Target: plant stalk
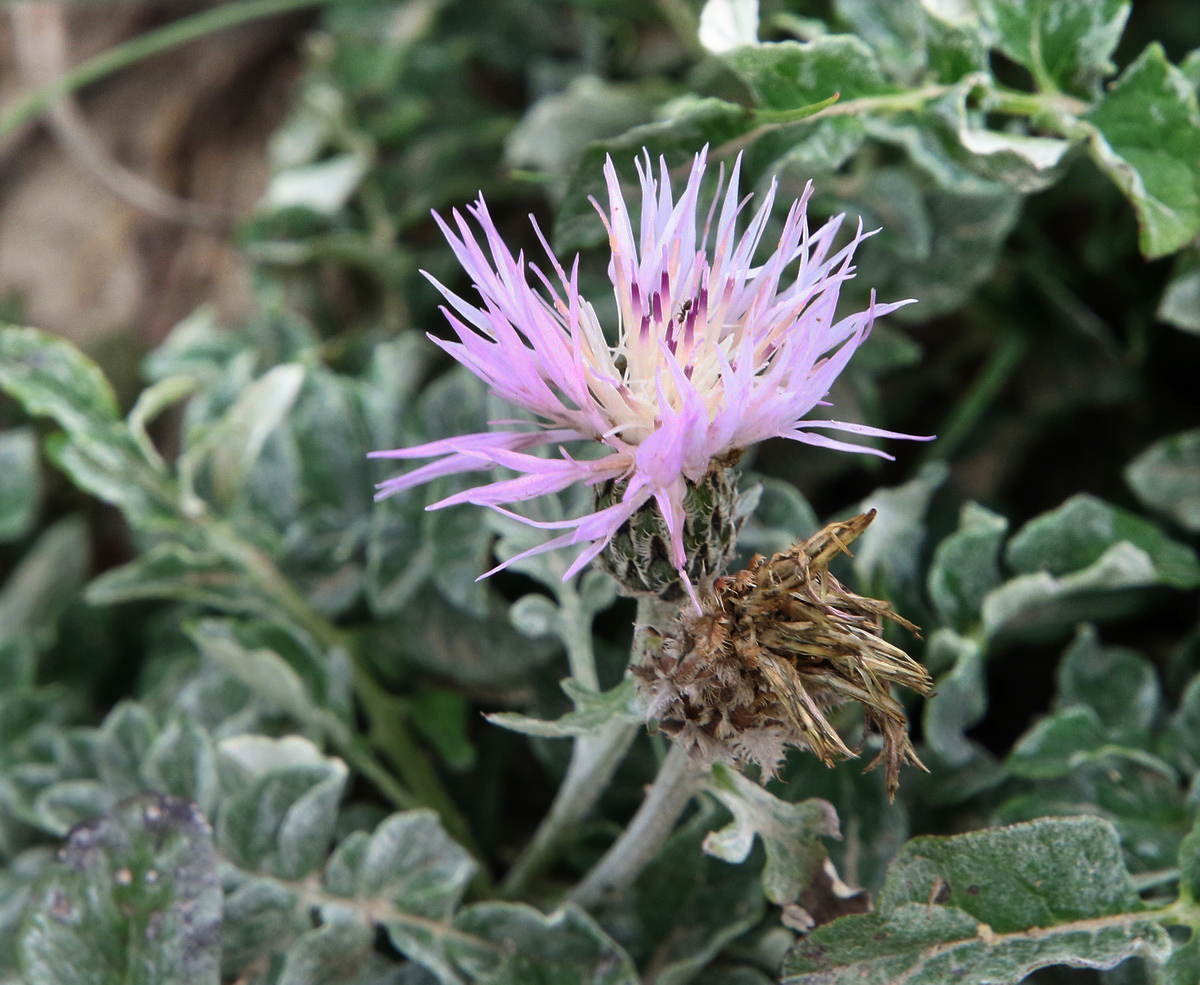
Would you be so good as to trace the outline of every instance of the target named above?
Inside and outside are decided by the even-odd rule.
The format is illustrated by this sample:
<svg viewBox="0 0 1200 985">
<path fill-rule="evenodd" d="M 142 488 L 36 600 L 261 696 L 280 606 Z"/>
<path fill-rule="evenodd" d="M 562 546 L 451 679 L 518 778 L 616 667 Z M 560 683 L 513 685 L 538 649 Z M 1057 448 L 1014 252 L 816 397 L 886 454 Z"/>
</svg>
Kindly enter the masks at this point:
<svg viewBox="0 0 1200 985">
<path fill-rule="evenodd" d="M 640 726 L 623 721 L 612 721 L 597 732 L 576 738 L 566 775 L 547 814 L 529 844 L 515 862 L 502 883 L 501 894 L 511 899 L 522 895 L 531 883 L 550 865 L 592 810 L 624 757 Z M 573 587 L 565 586 L 559 597 L 564 619 L 570 623 L 564 635 L 572 677 L 579 683 L 593 690 L 599 690 L 591 635 L 584 623 Z M 631 651 L 631 662 L 639 662 L 653 641 L 652 628 L 674 618 L 678 606 L 642 597 L 638 602 L 635 633 Z"/>
<path fill-rule="evenodd" d="M 681 746 L 673 744 L 641 806 L 622 834 L 570 896 L 571 901 L 585 907 L 595 905 L 605 893 L 626 889 L 643 870 L 672 832 L 677 821 L 692 798 L 704 785 L 711 770 L 694 766 Z"/>
</svg>

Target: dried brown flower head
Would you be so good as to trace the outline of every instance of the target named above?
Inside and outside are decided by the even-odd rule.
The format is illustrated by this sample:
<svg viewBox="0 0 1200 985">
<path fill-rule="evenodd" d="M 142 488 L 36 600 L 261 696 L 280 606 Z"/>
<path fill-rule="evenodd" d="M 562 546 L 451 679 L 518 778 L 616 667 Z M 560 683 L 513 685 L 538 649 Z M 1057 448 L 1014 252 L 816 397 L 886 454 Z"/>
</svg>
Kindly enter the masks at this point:
<svg viewBox="0 0 1200 985">
<path fill-rule="evenodd" d="M 758 763 L 768 776 L 779 766 L 786 744 L 809 749 L 828 765 L 856 755 L 825 717 L 827 708 L 852 700 L 862 704 L 868 723 L 882 734 L 884 748 L 867 769 L 883 765 L 888 793 L 894 797 L 900 765 L 906 761 L 922 767 L 909 739 L 905 711 L 889 690 L 893 682 L 927 694 L 932 684 L 926 669 L 881 636 L 887 618 L 916 633 L 917 628 L 890 609 L 889 604 L 852 593 L 828 572 L 828 564 L 866 528 L 875 515 L 873 511 L 830 526 L 768 560 L 756 555 L 747 569 L 703 586 L 702 613 L 684 610 L 675 629 L 645 661 L 632 669 L 650 700 L 649 713 L 663 730 L 699 760 Z"/>
</svg>

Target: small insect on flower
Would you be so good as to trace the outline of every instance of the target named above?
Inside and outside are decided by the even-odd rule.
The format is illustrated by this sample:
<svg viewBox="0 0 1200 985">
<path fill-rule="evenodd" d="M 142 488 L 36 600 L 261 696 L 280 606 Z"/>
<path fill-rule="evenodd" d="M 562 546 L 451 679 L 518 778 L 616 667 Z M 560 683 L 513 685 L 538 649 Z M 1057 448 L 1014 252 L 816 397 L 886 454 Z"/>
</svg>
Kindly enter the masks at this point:
<svg viewBox="0 0 1200 985">
<path fill-rule="evenodd" d="M 828 564 L 866 528 L 876 514 L 872 511 L 830 526 L 768 560 L 756 555 L 747 569 L 703 587 L 699 615 L 685 609 L 674 632 L 666 635 L 647 661 L 632 668 L 649 700 L 648 716 L 658 720 L 659 727 L 702 761 L 756 762 L 769 777 L 781 761 L 786 744 L 809 749 L 827 764 L 856 756 L 826 717 L 826 709 L 851 700 L 861 703 L 868 723 L 882 733 L 883 749 L 867 769 L 883 764 L 888 795 L 895 795 L 900 765 L 906 761 L 921 766 L 908 737 L 906 712 L 888 688 L 895 682 L 925 695 L 932 686 L 926 669 L 881 636 L 886 618 L 916 633 L 916 628 L 882 602 L 850 592 L 828 570 Z"/>
<path fill-rule="evenodd" d="M 449 222 L 434 216 L 460 263 L 473 280 L 476 296 L 464 298 L 430 277 L 448 302 L 443 309 L 457 340 L 432 340 L 486 382 L 495 395 L 534 414 L 535 421 L 399 449 L 374 452 L 373 457 L 436 460 L 379 484 L 378 499 L 446 475 L 504 469 L 516 473 L 449 496 L 429 508 L 472 502 L 560 534 L 496 567 L 496 571 L 520 558 L 560 547 L 582 546 L 565 577 L 575 574 L 609 547 L 622 529 L 641 526 L 640 544 L 608 560 L 618 577 L 634 566 L 632 592 L 689 593 L 698 606 L 693 584 L 700 571 L 719 571 L 732 541 L 736 503 L 725 501 L 737 487 L 720 474 L 749 445 L 777 436 L 836 450 L 890 455 L 818 433 L 829 430 L 874 437 L 916 438 L 859 424 L 809 418 L 877 319 L 909 301 L 878 305 L 835 319 L 840 286 L 854 275 L 853 252 L 868 235 L 860 227 L 847 244 L 835 249 L 842 215 L 810 231 L 806 210 L 812 186 L 790 206 L 774 247 L 761 250 L 776 193 L 774 181 L 754 214 L 742 219 L 750 198 L 739 191 L 740 156 L 726 180 L 722 165 L 711 202 L 701 202 L 707 151 L 696 156 L 678 200 L 674 200 L 667 163 L 661 159 L 657 179 L 648 155 L 637 165 L 642 197 L 640 220 L 633 221 L 611 159 L 605 166 L 608 208 L 595 204 L 608 233 L 611 256 L 608 271 L 619 313 L 610 344 L 593 306 L 579 291 L 579 258 L 566 270 L 534 224 L 546 257 L 546 271 L 506 246 L 482 198 Z M 510 505 L 559 492 L 578 482 L 598 490 L 593 512 L 563 521 L 541 522 L 510 512 Z M 599 445 L 601 456 L 572 454 L 569 445 Z M 661 573 L 641 572 L 642 554 L 653 554 Z M 556 457 L 532 453 L 542 445 L 558 451 Z M 701 518 L 688 513 L 698 503 L 709 511 Z"/>
</svg>

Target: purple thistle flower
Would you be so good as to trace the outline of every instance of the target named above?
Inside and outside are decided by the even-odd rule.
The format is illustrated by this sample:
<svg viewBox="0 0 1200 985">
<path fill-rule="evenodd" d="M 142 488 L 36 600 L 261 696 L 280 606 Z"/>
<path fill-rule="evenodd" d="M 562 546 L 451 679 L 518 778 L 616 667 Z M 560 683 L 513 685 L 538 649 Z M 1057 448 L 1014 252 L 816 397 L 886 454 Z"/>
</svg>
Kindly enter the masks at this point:
<svg viewBox="0 0 1200 985">
<path fill-rule="evenodd" d="M 608 271 L 620 312 L 615 345 L 609 345 L 593 307 L 578 291 L 578 259 L 565 271 L 534 222 L 549 263 L 548 273 L 507 249 L 481 198 L 466 210 L 483 233 L 483 242 L 456 209 L 452 225 L 434 216 L 480 296 L 473 304 L 430 277 L 449 303 L 442 308 L 458 340 L 431 339 L 488 384 L 493 393 L 537 416 L 532 428 L 495 430 L 374 453 L 371 457 L 436 460 L 378 485 L 377 500 L 445 475 L 504 467 L 517 475 L 468 489 L 430 505 L 429 510 L 466 502 L 486 506 L 533 526 L 565 531 L 495 567 L 489 575 L 524 557 L 562 547 L 586 544 L 566 573 L 569 578 L 590 562 L 636 512 L 653 500 L 670 535 L 672 562 L 694 600 L 686 569 L 683 504 L 687 487 L 751 444 L 777 436 L 836 450 L 891 456 L 877 449 L 832 438 L 813 430 L 892 438 L 926 439 L 853 423 L 803 419 L 824 397 L 877 318 L 911 302 L 879 304 L 835 321 L 840 286 L 854 275 L 853 252 L 868 235 L 860 226 L 849 244 L 833 251 L 843 215 L 810 232 L 806 212 L 812 184 L 790 208 L 776 247 L 760 265 L 754 264 L 776 194 L 775 181 L 739 236 L 735 226 L 752 196 L 739 197 L 740 155 L 722 195 L 724 168 L 705 216 L 699 199 L 707 152 L 698 153 L 679 201 L 674 201 L 665 159 L 657 181 L 649 157 L 637 164 L 644 204 L 635 230 L 611 158 L 605 166 L 609 205 L 607 213 L 593 200 L 609 233 L 612 256 Z M 624 484 L 620 501 L 575 519 L 543 523 L 512 513 L 507 505 L 608 479 Z M 573 458 L 565 443 L 596 442 L 608 450 L 602 457 Z M 542 457 L 529 451 L 543 445 L 558 446 L 559 457 Z"/>
</svg>

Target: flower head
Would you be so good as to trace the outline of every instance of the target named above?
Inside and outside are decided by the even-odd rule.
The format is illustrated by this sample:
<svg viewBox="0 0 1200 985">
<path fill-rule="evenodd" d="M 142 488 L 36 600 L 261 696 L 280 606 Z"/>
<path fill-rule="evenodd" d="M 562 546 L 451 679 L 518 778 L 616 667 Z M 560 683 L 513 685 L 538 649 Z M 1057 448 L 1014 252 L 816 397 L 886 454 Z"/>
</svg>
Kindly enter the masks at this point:
<svg viewBox="0 0 1200 985">
<path fill-rule="evenodd" d="M 876 449 L 835 439 L 820 431 L 898 438 L 915 437 L 835 420 L 807 420 L 878 318 L 908 302 L 881 304 L 839 319 L 834 315 L 842 283 L 854 275 L 853 252 L 867 235 L 860 226 L 847 245 L 834 249 L 843 215 L 811 232 L 805 212 L 812 186 L 791 206 L 772 252 L 759 256 L 776 192 L 775 182 L 751 214 L 739 190 L 740 157 L 725 183 L 723 167 L 712 202 L 700 202 L 707 153 L 698 154 L 677 201 L 663 159 L 657 177 L 648 156 L 637 165 L 643 198 L 640 219 L 630 216 L 611 158 L 605 165 L 609 208 L 594 203 L 607 229 L 612 255 L 608 270 L 619 310 L 614 342 L 609 342 L 594 309 L 578 289 L 578 256 L 568 272 L 534 224 L 548 261 L 545 270 L 506 247 L 482 198 L 466 209 L 483 238 L 456 209 L 450 223 L 434 215 L 456 256 L 474 282 L 478 298 L 464 299 L 430 277 L 448 303 L 442 308 L 457 338 L 432 340 L 488 384 L 493 393 L 535 415 L 531 424 L 445 439 L 407 448 L 373 453 L 374 457 L 436 460 L 379 484 L 377 499 L 445 475 L 503 468 L 516 474 L 468 489 L 430 505 L 430 510 L 464 502 L 487 506 L 532 525 L 564 531 L 506 562 L 559 547 L 584 545 L 565 576 L 570 577 L 593 559 L 640 509 L 652 508 L 660 515 L 673 567 L 695 600 L 687 572 L 684 503 L 688 488 L 735 459 L 742 448 L 768 438 L 783 437 L 822 447 L 892 457 Z M 509 505 L 558 492 L 580 481 L 591 486 L 618 484 L 619 497 L 606 496 L 591 513 L 567 521 L 538 522 L 510 512 Z M 567 446 L 579 442 L 601 445 L 600 457 L 576 457 Z M 532 453 L 539 446 L 557 447 L 557 457 Z"/>
</svg>

